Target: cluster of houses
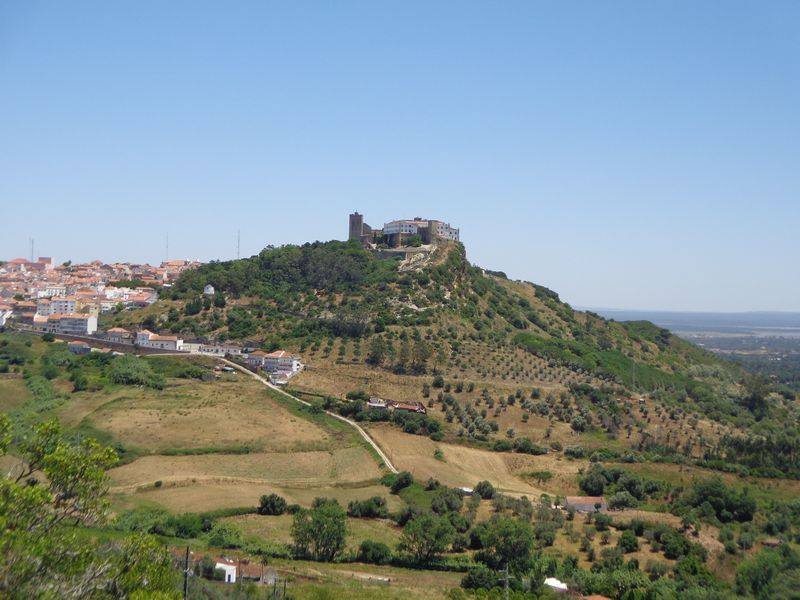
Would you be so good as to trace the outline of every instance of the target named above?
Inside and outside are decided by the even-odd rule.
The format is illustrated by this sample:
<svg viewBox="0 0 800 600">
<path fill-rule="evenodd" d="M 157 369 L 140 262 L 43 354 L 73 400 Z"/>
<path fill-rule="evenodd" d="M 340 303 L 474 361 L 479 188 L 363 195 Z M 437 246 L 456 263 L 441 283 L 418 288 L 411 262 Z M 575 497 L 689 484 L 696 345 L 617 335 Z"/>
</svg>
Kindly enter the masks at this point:
<svg viewBox="0 0 800 600">
<path fill-rule="evenodd" d="M 171 352 L 181 352 L 226 358 L 241 358 L 252 370 L 266 372 L 273 384 L 284 385 L 305 367 L 300 357 L 284 350 L 278 350 L 268 353 L 258 349 L 252 350 L 230 343 L 188 342 L 175 335 L 158 334 L 146 329 L 133 331 L 120 327 L 111 328 L 104 332 L 97 332 L 87 337 L 80 327 L 71 329 L 62 330 L 48 329 L 38 329 L 40 331 L 86 338 L 69 342 L 68 346 L 70 351 L 76 354 L 86 354 L 94 349 L 88 341 L 106 342 L 110 345 L 131 346 L 135 348 Z M 64 315 L 63 320 L 69 320 Z"/>
<path fill-rule="evenodd" d="M 247 363 L 253 370 L 263 370 L 269 373 L 270 379 L 274 384 L 285 385 L 289 380 L 293 376 L 303 369 L 303 365 L 298 357 L 284 350 L 278 350 L 268 353 L 258 350 L 248 354 L 246 358 Z"/>
<path fill-rule="evenodd" d="M 159 267 L 146 264 L 120 263 L 107 264 L 99 261 L 81 264 L 65 263 L 57 266 L 50 257 L 40 257 L 35 260 L 22 258 L 0 261 L 0 327 L 6 326 L 7 321 L 13 317 L 16 322 L 39 332 L 70 335 L 93 335 L 97 330 L 98 314 L 118 308 L 144 308 L 159 299 L 155 287 L 169 287 L 180 274 L 199 265 L 199 261 L 179 260 L 163 261 Z M 119 285 L 124 282 L 131 286 Z"/>
</svg>

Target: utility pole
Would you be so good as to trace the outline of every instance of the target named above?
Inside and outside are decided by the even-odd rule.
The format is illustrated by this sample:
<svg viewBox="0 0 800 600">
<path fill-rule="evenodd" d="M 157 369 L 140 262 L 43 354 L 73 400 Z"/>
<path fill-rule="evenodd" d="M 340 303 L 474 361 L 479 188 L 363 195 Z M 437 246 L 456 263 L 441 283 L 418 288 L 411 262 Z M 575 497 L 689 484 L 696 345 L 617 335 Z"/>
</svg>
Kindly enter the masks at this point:
<svg viewBox="0 0 800 600">
<path fill-rule="evenodd" d="M 184 567 L 184 583 L 183 596 L 184 600 L 187 600 L 188 596 L 189 569 L 189 546 L 187 545 L 185 554 Z"/>
</svg>

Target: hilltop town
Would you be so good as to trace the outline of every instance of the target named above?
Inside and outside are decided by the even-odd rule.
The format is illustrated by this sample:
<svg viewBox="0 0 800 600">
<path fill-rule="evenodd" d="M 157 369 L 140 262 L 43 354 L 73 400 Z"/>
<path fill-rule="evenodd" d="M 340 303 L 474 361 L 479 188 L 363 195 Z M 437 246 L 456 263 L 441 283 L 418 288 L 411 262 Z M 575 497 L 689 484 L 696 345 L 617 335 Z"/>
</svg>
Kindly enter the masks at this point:
<svg viewBox="0 0 800 600">
<path fill-rule="evenodd" d="M 81 264 L 65 263 L 56 266 L 51 257 L 38 257 L 38 260 L 18 258 L 0 262 L 0 328 L 13 316 L 16 322 L 35 327 L 45 332 L 90 335 L 97 331 L 97 320 L 100 313 L 131 308 L 142 308 L 153 304 L 158 298 L 158 289 L 169 287 L 184 271 L 199 267 L 199 261 L 181 260 L 166 260 L 158 266 L 132 263 L 104 263 L 99 260 Z"/>
</svg>

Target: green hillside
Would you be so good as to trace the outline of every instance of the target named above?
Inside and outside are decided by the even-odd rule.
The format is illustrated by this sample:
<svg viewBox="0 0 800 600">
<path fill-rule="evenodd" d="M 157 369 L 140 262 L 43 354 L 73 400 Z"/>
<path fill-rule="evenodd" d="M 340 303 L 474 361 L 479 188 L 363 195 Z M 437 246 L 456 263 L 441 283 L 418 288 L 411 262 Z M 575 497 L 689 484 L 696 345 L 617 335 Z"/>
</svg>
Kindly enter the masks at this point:
<svg viewBox="0 0 800 600">
<path fill-rule="evenodd" d="M 463 426 L 465 433 L 454 427 L 449 432 L 480 443 L 509 427 L 495 408 L 495 422 L 469 405 L 498 394 L 503 412 L 529 412 L 533 420 L 522 414 L 517 431 L 537 433 L 537 414 L 547 418 L 551 428 L 560 421 L 588 420 L 588 431 L 604 431 L 615 439 L 618 431 L 627 430 L 626 446 L 687 454 L 716 465 L 730 460 L 748 468 L 799 472 L 792 452 L 788 461 L 765 449 L 798 448 L 797 435 L 783 424 L 797 421 L 797 404 L 793 396 L 777 394 L 769 385 L 748 375 L 741 367 L 728 363 L 648 322 L 615 322 L 590 312 L 575 311 L 553 291 L 534 283 L 509 280 L 503 273 L 487 271 L 469 263 L 462 244 L 448 243 L 414 261 L 364 250 L 357 243 L 333 241 L 269 248 L 252 257 L 233 261 L 213 262 L 184 274 L 156 305 L 142 311 L 120 313 L 113 319 L 120 325 L 142 324 L 187 336 L 236 340 L 267 349 L 282 347 L 301 352 L 322 376 L 306 384 L 307 391 L 343 397 L 345 374 L 378 387 L 386 372 L 399 376 L 403 393 L 420 387 L 419 377 L 439 375 L 475 389 L 473 397 L 441 398 L 441 415 Z M 620 402 L 620 398 L 646 396 L 647 405 Z M 511 407 L 503 396 L 531 397 Z M 212 284 L 217 293 L 212 299 L 201 294 L 205 285 Z M 548 407 L 534 401 L 541 387 Z"/>
</svg>

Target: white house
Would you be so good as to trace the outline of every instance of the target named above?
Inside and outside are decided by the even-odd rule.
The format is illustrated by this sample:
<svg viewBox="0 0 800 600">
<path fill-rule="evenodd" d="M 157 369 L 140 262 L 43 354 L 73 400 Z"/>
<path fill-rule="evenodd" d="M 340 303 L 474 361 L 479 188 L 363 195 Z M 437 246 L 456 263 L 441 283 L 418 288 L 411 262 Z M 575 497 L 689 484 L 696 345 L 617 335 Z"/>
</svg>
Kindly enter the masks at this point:
<svg viewBox="0 0 800 600">
<path fill-rule="evenodd" d="M 215 289 L 211 284 L 207 284 L 204 288 L 203 293 L 204 295 L 209 296 L 213 296 L 215 293 Z"/>
<path fill-rule="evenodd" d="M 370 397 L 367 403 L 367 407 L 371 409 L 387 409 L 387 402 L 379 397 Z"/>
<path fill-rule="evenodd" d="M 302 364 L 299 358 L 283 350 L 278 350 L 267 354 L 264 358 L 264 369 L 271 373 L 281 372 L 289 374 L 294 374 L 302 368 Z"/>
<path fill-rule="evenodd" d="M 246 360 L 249 366 L 256 368 L 264 368 L 264 361 L 267 354 L 260 350 L 256 350 L 256 351 L 249 353 Z"/>
<path fill-rule="evenodd" d="M 141 330 L 136 335 L 136 345 L 145 348 L 151 348 L 172 351 L 183 351 L 183 340 L 175 336 L 156 334 L 147 330 Z"/>
<path fill-rule="evenodd" d="M 130 344 L 132 342 L 133 334 L 129 331 L 123 328 L 119 327 L 115 327 L 106 331 L 106 336 L 109 342 Z"/>
<path fill-rule="evenodd" d="M 198 345 L 197 353 L 215 356 L 225 356 L 227 355 L 238 356 L 242 354 L 242 347 L 231 344 L 204 344 L 202 343 Z"/>
<path fill-rule="evenodd" d="M 237 576 L 237 564 L 225 558 L 219 558 L 215 564 L 215 568 L 224 571 L 224 579 L 225 583 L 235 583 Z"/>
<path fill-rule="evenodd" d="M 79 355 L 87 354 L 91 351 L 91 347 L 85 342 L 81 341 L 70 341 L 68 344 L 68 350 L 73 353 Z"/>
<path fill-rule="evenodd" d="M 12 316 L 13 312 L 10 307 L 4 306 L 0 306 L 0 328 L 5 326 L 7 321 Z"/>
<path fill-rule="evenodd" d="M 568 591 L 568 587 L 567 584 L 553 577 L 549 577 L 544 580 L 544 585 L 554 591 L 558 593 L 563 593 Z"/>
</svg>

